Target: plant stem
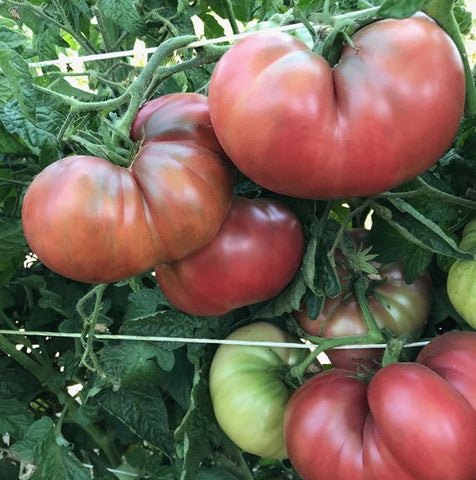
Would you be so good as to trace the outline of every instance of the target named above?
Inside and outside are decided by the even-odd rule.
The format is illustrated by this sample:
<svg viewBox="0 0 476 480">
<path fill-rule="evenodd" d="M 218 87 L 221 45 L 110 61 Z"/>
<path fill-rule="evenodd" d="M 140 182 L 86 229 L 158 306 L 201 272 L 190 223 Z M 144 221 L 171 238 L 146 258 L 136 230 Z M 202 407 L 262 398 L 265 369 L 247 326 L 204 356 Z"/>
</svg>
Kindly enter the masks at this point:
<svg viewBox="0 0 476 480">
<path fill-rule="evenodd" d="M 107 284 L 99 284 L 94 287 L 83 297 L 78 301 L 76 309 L 78 313 L 83 321 L 83 329 L 81 337 L 81 340 L 84 350 L 81 360 L 82 365 L 86 367 L 89 370 L 98 374 L 101 378 L 105 378 L 105 375 L 101 367 L 94 351 L 93 342 L 94 344 L 94 334 L 97 322 L 102 305 L 102 298 Z M 95 302 L 93 312 L 89 315 L 85 314 L 84 307 L 85 303 L 95 295 Z"/>
<path fill-rule="evenodd" d="M 306 371 L 315 360 L 319 354 L 333 348 L 346 345 L 361 345 L 379 343 L 384 343 L 383 337 L 380 333 L 376 336 L 372 333 L 369 332 L 363 335 L 358 335 L 335 337 L 316 337 L 307 335 L 304 337 L 317 345 L 316 349 L 309 353 L 303 361 L 290 369 L 290 374 L 301 382 L 304 377 Z"/>
<path fill-rule="evenodd" d="M 231 1 L 232 0 L 222 0 L 223 6 L 225 10 L 226 14 L 226 15 L 230 23 L 233 33 L 236 34 L 240 33 L 240 32 L 236 19 Z"/>
<path fill-rule="evenodd" d="M 429 0 L 422 10 L 435 20 L 444 29 L 454 42 L 459 52 L 463 62 L 466 84 L 466 102 L 465 109 L 466 115 L 472 117 L 476 116 L 476 90 L 465 46 L 464 40 L 455 17 L 453 9 L 454 0 Z"/>
<path fill-rule="evenodd" d="M 420 188 L 411 191 L 403 192 L 385 192 L 377 195 L 373 198 L 381 198 L 385 199 L 396 198 L 420 198 L 425 195 L 431 197 L 438 198 L 448 203 L 473 210 L 476 210 L 476 201 L 471 200 L 466 198 L 462 198 L 439 190 L 433 187 L 420 178 L 415 179 L 421 184 Z"/>
<path fill-rule="evenodd" d="M 63 138 L 66 132 L 73 121 L 75 116 L 75 113 L 70 109 L 64 122 L 60 130 L 57 135 L 57 141 L 60 142 Z"/>
<path fill-rule="evenodd" d="M 354 287 L 356 296 L 363 315 L 364 316 L 364 320 L 368 330 L 368 334 L 373 338 L 375 343 L 384 343 L 384 338 L 382 334 L 379 326 L 378 326 L 372 313 L 367 299 L 366 294 L 368 286 L 368 281 L 366 277 L 361 277 L 355 282 Z"/>
<path fill-rule="evenodd" d="M 132 85 L 128 89 L 125 93 L 130 99 L 130 103 L 126 112 L 117 126 L 119 130 L 128 136 L 130 131 L 130 128 L 137 112 L 143 101 L 144 94 L 152 79 L 156 70 L 160 65 L 164 59 L 177 50 L 183 48 L 196 39 L 196 37 L 188 35 L 170 39 L 162 43 L 150 58 L 143 70 Z"/>
<path fill-rule="evenodd" d="M 43 384 L 45 383 L 49 373 L 45 368 L 33 360 L 26 354 L 16 348 L 16 345 L 8 340 L 5 336 L 0 334 L 0 350 L 1 350 L 8 355 L 20 365 L 31 373 Z"/>
</svg>

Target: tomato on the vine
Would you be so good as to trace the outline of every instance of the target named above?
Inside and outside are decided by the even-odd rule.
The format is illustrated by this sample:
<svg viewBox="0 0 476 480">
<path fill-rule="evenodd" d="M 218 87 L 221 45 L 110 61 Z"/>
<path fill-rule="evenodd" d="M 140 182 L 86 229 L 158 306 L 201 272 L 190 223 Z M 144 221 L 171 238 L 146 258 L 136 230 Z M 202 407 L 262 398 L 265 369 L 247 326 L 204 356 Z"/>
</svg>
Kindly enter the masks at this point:
<svg viewBox="0 0 476 480">
<path fill-rule="evenodd" d="M 415 177 L 432 166 L 449 147 L 457 132 L 465 103 L 465 82 L 462 60 L 451 38 L 432 20 L 421 14 L 402 20 L 390 19 L 376 22 L 361 29 L 352 38 L 353 45 L 346 46 L 337 65 L 332 69 L 322 57 L 311 52 L 305 44 L 287 34 L 271 32 L 257 33 L 238 42 L 219 60 L 211 78 L 209 96 L 211 119 L 218 138 L 228 156 L 244 174 L 267 189 L 297 198 L 333 198 L 367 196 L 384 191 Z"/>
<path fill-rule="evenodd" d="M 476 329 L 476 259 L 469 260 L 457 259 L 451 266 L 448 273 L 447 284 L 447 290 L 450 301 L 457 312 L 470 326 Z M 463 250 L 476 255 L 476 218 L 470 221 L 465 227 L 463 231 L 463 236 L 459 246 Z"/>
<path fill-rule="evenodd" d="M 276 295 L 288 284 L 295 274 L 301 262 L 304 251 L 304 237 L 301 225 L 295 214 L 281 202 L 274 200 L 261 198 L 250 200 L 243 197 L 236 197 L 228 214 L 216 236 L 201 249 L 188 256 L 176 261 L 159 265 L 156 270 L 156 277 L 162 291 L 169 301 L 179 309 L 190 314 L 215 316 L 223 314 L 237 308 L 266 300 Z"/>
<path fill-rule="evenodd" d="M 405 334 L 417 336 L 424 328 L 429 318 L 431 307 L 432 285 L 431 278 L 427 272 L 415 279 L 413 283 L 409 284 L 405 282 L 404 277 L 403 266 L 398 263 L 383 265 L 374 260 L 370 262 L 379 272 L 379 282 L 367 297 L 370 311 L 380 329 L 386 329 L 396 337 Z M 362 310 L 355 294 L 346 284 L 349 273 L 344 267 L 339 267 L 344 292 L 336 298 L 326 298 L 320 315 L 314 321 L 308 316 L 305 309 L 292 313 L 303 330 L 310 335 L 324 337 L 356 336 L 367 334 L 367 328 Z M 370 348 L 347 348 L 343 349 L 330 349 L 325 351 L 334 367 L 354 370 L 362 367 L 373 369 L 381 358 L 383 353 L 383 349 Z M 355 229 L 348 232 L 356 241 L 365 244 L 367 236 L 367 231 L 360 229 Z"/>
<path fill-rule="evenodd" d="M 292 396 L 287 406 L 285 416 L 285 432 L 288 454 L 293 465 L 304 480 L 447 480 L 474 480 L 476 470 L 476 457 L 473 452 L 476 441 L 476 332 L 449 332 L 435 339 L 421 351 L 415 363 L 393 363 L 379 370 L 368 384 L 361 378 L 345 370 L 335 369 L 316 375 L 302 385 Z"/>
<path fill-rule="evenodd" d="M 296 348 L 273 347 L 242 345 L 221 345 L 216 352 L 211 365 L 209 380 L 211 397 L 217 421 L 223 430 L 235 444 L 245 451 L 268 458 L 283 458 L 287 457 L 283 429 L 284 410 L 292 392 L 281 378 L 282 370 L 295 365 L 302 356 L 302 351 Z M 257 341 L 288 343 L 293 339 L 271 323 L 258 322 L 236 329 L 226 340 Z"/>
<path fill-rule="evenodd" d="M 130 168 L 119 167 L 101 158 L 90 156 L 70 156 L 52 163 L 35 178 L 27 190 L 22 207 L 22 219 L 25 236 L 30 248 L 46 266 L 58 273 L 74 280 L 92 283 L 114 282 L 150 270 L 160 263 L 183 257 L 204 246 L 216 233 L 227 214 L 232 202 L 233 175 L 214 136 L 207 111 L 207 98 L 196 94 L 172 94 L 154 104 L 152 109 L 146 105 L 146 115 L 139 111 L 133 130 L 134 138 L 144 134 L 146 143 L 141 147 Z"/>
</svg>

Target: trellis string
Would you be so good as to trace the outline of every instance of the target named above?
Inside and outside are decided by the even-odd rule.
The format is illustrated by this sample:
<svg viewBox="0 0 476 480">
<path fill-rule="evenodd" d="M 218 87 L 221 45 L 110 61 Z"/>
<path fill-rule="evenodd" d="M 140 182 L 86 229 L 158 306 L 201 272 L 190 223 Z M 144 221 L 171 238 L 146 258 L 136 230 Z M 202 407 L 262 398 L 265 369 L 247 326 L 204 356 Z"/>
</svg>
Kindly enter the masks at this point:
<svg viewBox="0 0 476 480">
<path fill-rule="evenodd" d="M 132 56 L 145 53 L 149 54 L 154 53 L 158 47 L 149 47 L 144 49 L 136 49 L 112 52 L 73 57 L 67 57 L 49 60 L 35 62 L 31 62 L 27 65 L 32 68 L 59 65 L 67 65 L 78 61 L 83 62 L 99 61 L 100 60 Z M 256 31 L 249 31 L 236 34 L 222 36 L 216 38 L 199 40 L 191 43 L 183 48 L 194 48 L 221 43 L 229 43 L 249 36 L 258 32 Z M 267 28 L 266 31 L 278 31 L 282 32 L 300 29 L 305 27 L 303 23 L 298 23 L 287 25 Z"/>
<path fill-rule="evenodd" d="M 94 334 L 95 340 L 113 340 L 136 341 L 161 342 L 169 342 L 195 344 L 241 345 L 242 346 L 250 346 L 274 348 L 289 348 L 312 349 L 317 345 L 310 343 L 276 342 L 266 341 L 250 341 L 223 339 L 205 338 L 176 337 L 160 336 L 148 336 L 117 334 L 99 334 Z M 32 331 L 0 329 L 0 334 L 5 335 L 28 336 L 54 337 L 67 338 L 81 338 L 81 333 L 67 332 L 39 331 Z M 373 349 L 386 347 L 387 343 L 375 344 L 357 344 L 337 346 L 331 348 L 340 349 L 361 349 L 365 348 Z M 421 347 L 429 343 L 429 339 L 406 344 L 405 347 L 409 348 L 414 347 Z"/>
</svg>

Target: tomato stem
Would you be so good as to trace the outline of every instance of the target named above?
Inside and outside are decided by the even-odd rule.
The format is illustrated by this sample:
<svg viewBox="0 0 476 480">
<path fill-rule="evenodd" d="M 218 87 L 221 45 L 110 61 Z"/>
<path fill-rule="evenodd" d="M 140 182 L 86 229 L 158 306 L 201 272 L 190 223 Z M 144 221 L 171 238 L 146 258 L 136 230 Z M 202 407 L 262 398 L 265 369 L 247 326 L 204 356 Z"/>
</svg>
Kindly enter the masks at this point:
<svg viewBox="0 0 476 480">
<path fill-rule="evenodd" d="M 99 284 L 94 287 L 84 296 L 77 303 L 76 309 L 83 322 L 83 330 L 81 336 L 81 341 L 84 351 L 81 360 L 82 365 L 86 367 L 89 370 L 98 374 L 101 378 L 105 378 L 105 374 L 102 370 L 93 348 L 94 338 L 95 338 L 94 334 L 99 315 L 102 305 L 102 299 L 107 284 Z M 95 298 L 94 309 L 90 315 L 86 314 L 84 307 L 87 301 L 94 296 Z"/>
<path fill-rule="evenodd" d="M 379 328 L 377 333 L 369 331 L 367 334 L 335 337 L 318 337 L 307 335 L 304 337 L 317 345 L 317 348 L 310 352 L 302 362 L 290 369 L 291 376 L 297 378 L 300 383 L 303 381 L 306 371 L 315 360 L 319 354 L 336 347 L 351 345 L 362 345 L 378 343 L 384 343 L 384 339 Z"/>
<path fill-rule="evenodd" d="M 144 94 L 152 79 L 156 70 L 164 60 L 177 50 L 183 48 L 196 39 L 196 37 L 191 35 L 186 35 L 167 40 L 162 43 L 152 55 L 142 71 L 125 93 L 130 101 L 129 106 L 126 112 L 117 126 L 125 135 L 129 135 L 130 128 L 137 112 L 144 99 Z"/>
<path fill-rule="evenodd" d="M 466 82 L 466 102 L 465 109 L 466 115 L 472 117 L 476 116 L 476 88 L 474 83 L 466 49 L 463 37 L 458 24 L 454 15 L 453 6 L 454 2 L 451 0 L 430 0 L 422 10 L 431 17 L 444 29 L 454 42 L 459 52 L 463 62 Z"/>
<path fill-rule="evenodd" d="M 381 363 L 381 366 L 384 367 L 392 363 L 396 363 L 400 360 L 400 355 L 406 343 L 404 339 L 399 337 L 400 338 L 389 338 L 387 342 L 387 346 L 384 353 Z"/>
<path fill-rule="evenodd" d="M 228 19 L 234 34 L 238 34 L 240 31 L 237 22 L 233 7 L 231 0 L 222 0 L 222 3 L 226 13 L 227 19 Z"/>
</svg>

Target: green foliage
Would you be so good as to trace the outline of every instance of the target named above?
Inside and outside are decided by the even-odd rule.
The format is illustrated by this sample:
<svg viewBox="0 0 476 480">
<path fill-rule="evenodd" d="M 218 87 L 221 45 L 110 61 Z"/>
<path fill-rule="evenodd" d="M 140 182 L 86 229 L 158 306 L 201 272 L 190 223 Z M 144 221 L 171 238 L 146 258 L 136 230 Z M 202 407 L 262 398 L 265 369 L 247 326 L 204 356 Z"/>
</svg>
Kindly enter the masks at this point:
<svg viewBox="0 0 476 480">
<path fill-rule="evenodd" d="M 273 299 L 217 317 L 198 317 L 179 312 L 169 304 L 150 273 L 106 287 L 100 298 L 100 307 L 95 318 L 95 297 L 87 297 L 92 287 L 57 276 L 30 255 L 21 226 L 22 197 L 33 177 L 54 160 L 71 154 L 95 153 L 128 160 L 134 157 L 134 147 L 125 135 L 118 140 L 117 126 L 130 104 L 117 102 L 144 67 L 125 58 L 85 62 L 80 76 L 76 64 L 30 68 L 28 64 L 72 54 L 84 55 L 133 49 L 138 41 L 153 48 L 172 38 L 195 33 L 192 19 L 202 19 L 205 38 L 222 37 L 236 20 L 239 28 L 276 18 L 326 21 L 330 15 L 353 14 L 353 20 L 334 18 L 332 28 L 325 29 L 318 47 L 336 59 L 346 35 L 377 16 L 407 17 L 423 6 L 423 0 L 345 1 L 302 0 L 190 1 L 182 0 L 110 0 L 46 1 L 6 0 L 0 3 L 0 330 L 53 332 L 67 337 L 0 334 L 0 479 L 19 479 L 21 465 L 34 465 L 30 480 L 90 480 L 92 467 L 95 479 L 108 480 L 132 476 L 109 471 L 114 467 L 143 479 L 196 480 L 298 479 L 297 475 L 286 462 L 265 461 L 240 452 L 216 425 L 208 389 L 208 370 L 216 345 L 187 343 L 186 339 L 223 339 L 238 326 L 261 318 L 290 326 L 289 313 L 306 305 L 310 317 L 318 316 L 325 298 L 337 296 L 343 291 L 337 268 L 340 262 L 349 267 L 355 277 L 373 275 L 371 260 L 403 263 L 406 281 L 412 281 L 429 267 L 435 286 L 432 319 L 424 335 L 432 336 L 446 328 L 467 328 L 448 301 L 444 287 L 448 265 L 456 258 L 468 258 L 455 242 L 476 206 L 476 119 L 465 117 L 454 144 L 433 169 L 412 182 L 370 199 L 344 199 L 331 203 L 287 198 L 266 191 L 239 173 L 235 180 L 235 194 L 249 197 L 270 196 L 286 203 L 305 225 L 306 251 L 300 270 L 286 288 Z M 164 59 L 138 102 L 182 90 L 206 93 L 214 62 L 223 50 L 184 49 Z M 344 232 L 351 226 L 361 227 L 371 211 L 373 224 L 368 248 L 359 248 Z M 456 1 L 454 11 L 462 33 L 469 34 L 473 21 L 462 0 Z M 95 339 L 87 343 L 91 333 L 137 335 L 141 340 Z M 175 337 L 176 341 L 151 341 L 142 337 Z M 85 106 L 84 102 L 106 102 L 105 106 Z M 374 6 L 373 12 L 360 16 L 358 11 Z M 175 75 L 167 68 L 183 66 Z"/>
</svg>

